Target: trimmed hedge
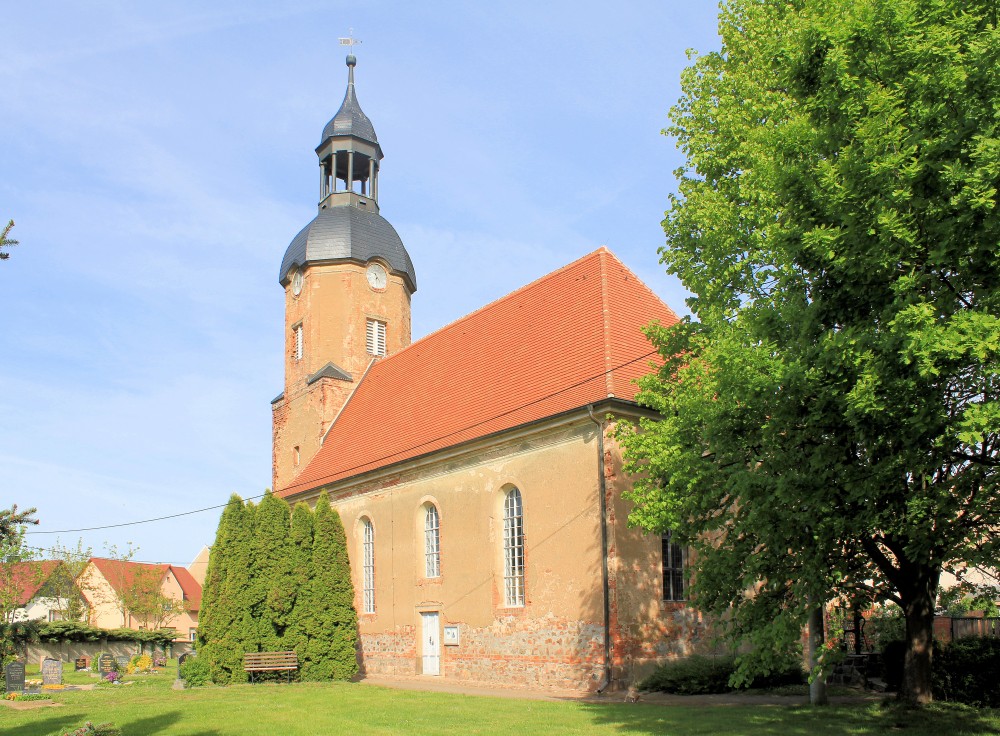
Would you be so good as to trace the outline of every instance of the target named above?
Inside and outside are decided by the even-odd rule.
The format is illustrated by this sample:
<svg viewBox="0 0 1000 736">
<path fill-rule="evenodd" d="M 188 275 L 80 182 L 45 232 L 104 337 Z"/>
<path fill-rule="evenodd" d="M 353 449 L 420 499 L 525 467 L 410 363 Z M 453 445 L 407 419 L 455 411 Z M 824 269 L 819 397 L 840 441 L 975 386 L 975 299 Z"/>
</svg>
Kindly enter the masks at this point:
<svg viewBox="0 0 1000 736">
<path fill-rule="evenodd" d="M 936 699 L 958 702 L 978 707 L 1000 708 L 1000 639 L 991 637 L 969 637 L 955 640 L 948 645 L 934 652 L 932 675 L 933 694 Z"/>
<path fill-rule="evenodd" d="M 36 630 L 37 639 L 46 643 L 73 642 L 94 642 L 103 640 L 141 642 L 165 645 L 170 644 L 176 636 L 176 630 L 172 628 L 165 628 L 153 630 L 138 630 L 123 628 L 107 630 L 74 621 L 57 621 L 53 622 L 38 622 Z"/>
<path fill-rule="evenodd" d="M 655 672 L 639 684 L 640 690 L 652 690 L 684 695 L 725 693 L 737 690 L 729 684 L 736 667 L 735 656 L 724 655 L 712 657 L 697 655 L 693 655 L 686 658 L 669 661 L 658 667 Z M 748 687 L 774 687 L 805 682 L 806 678 L 800 664 L 790 661 L 787 665 L 767 675 L 761 675 L 754 678 Z"/>
</svg>

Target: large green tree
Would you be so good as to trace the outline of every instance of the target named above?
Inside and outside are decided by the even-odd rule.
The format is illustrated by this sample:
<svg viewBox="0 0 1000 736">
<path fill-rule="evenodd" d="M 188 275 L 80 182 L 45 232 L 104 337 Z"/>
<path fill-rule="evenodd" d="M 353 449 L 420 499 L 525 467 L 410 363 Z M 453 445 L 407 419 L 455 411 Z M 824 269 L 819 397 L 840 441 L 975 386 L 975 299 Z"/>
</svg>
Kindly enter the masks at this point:
<svg viewBox="0 0 1000 736">
<path fill-rule="evenodd" d="M 233 494 L 222 514 L 214 543 L 211 549 L 203 593 L 198 635 L 200 657 L 207 658 L 213 681 L 220 684 L 247 681 L 242 666 L 243 653 L 256 650 L 255 627 L 249 608 L 248 590 L 251 582 L 251 541 L 253 533 L 253 505 L 244 503 L 238 495 Z"/>
<path fill-rule="evenodd" d="M 298 502 L 293 509 L 291 519 L 290 544 L 290 555 L 293 571 L 287 583 L 293 598 L 293 603 L 285 635 L 286 647 L 295 650 L 301 659 L 308 650 L 309 640 L 316 624 L 309 605 L 309 589 L 314 576 L 313 553 L 314 529 L 314 515 L 306 503 Z"/>
<path fill-rule="evenodd" d="M 290 530 L 290 508 L 287 502 L 267 492 L 256 510 L 252 554 L 252 577 L 247 593 L 251 597 L 250 606 L 253 619 L 256 625 L 255 646 L 246 651 L 281 651 L 287 649 L 284 636 L 294 601 L 292 557 L 289 538 Z"/>
<path fill-rule="evenodd" d="M 318 498 L 314 512 L 313 564 L 314 576 L 302 604 L 310 621 L 309 637 L 302 668 L 302 678 L 309 680 L 350 679 L 357 671 L 358 629 L 345 533 L 339 513 L 331 507 L 327 494 L 323 492 Z"/>
<path fill-rule="evenodd" d="M 915 704 L 930 701 L 931 640 L 936 589 L 942 569 L 997 560 L 1000 387 L 1000 38 L 995 0 L 732 0 L 721 7 L 721 51 L 697 57 L 683 75 L 683 97 L 672 111 L 672 133 L 687 157 L 664 224 L 668 240 L 661 259 L 695 296 L 689 301 L 694 317 L 671 330 L 653 328 L 649 334 L 665 358 L 665 368 L 642 384 L 641 400 L 660 410 L 664 419 L 621 434 L 633 470 L 647 473 L 635 487 L 633 521 L 651 529 L 671 528 L 695 547 L 693 585 L 697 605 L 726 619 L 733 639 L 754 644 L 742 671 L 768 666 L 773 655 L 795 642 L 813 604 L 842 597 L 897 601 L 905 613 L 908 645 L 902 696 Z"/>
</svg>

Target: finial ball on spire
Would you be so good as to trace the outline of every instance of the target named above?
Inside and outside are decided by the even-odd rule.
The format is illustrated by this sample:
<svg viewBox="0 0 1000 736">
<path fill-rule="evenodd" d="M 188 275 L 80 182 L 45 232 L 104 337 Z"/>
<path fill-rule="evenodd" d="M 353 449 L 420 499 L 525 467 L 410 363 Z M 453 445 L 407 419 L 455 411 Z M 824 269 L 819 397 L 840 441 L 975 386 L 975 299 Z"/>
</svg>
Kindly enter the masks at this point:
<svg viewBox="0 0 1000 736">
<path fill-rule="evenodd" d="M 353 54 L 349 54 L 346 58 L 346 62 L 347 66 L 352 67 L 356 66 L 357 61 L 355 56 Z"/>
</svg>

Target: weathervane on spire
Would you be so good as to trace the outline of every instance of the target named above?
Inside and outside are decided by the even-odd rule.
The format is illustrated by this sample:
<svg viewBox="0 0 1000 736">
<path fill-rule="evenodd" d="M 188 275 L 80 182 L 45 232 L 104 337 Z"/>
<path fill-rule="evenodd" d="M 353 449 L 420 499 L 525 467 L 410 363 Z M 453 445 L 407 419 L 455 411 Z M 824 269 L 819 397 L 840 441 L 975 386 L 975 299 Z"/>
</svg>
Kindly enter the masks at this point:
<svg viewBox="0 0 1000 736">
<path fill-rule="evenodd" d="M 350 47 L 349 53 L 353 55 L 353 46 L 357 45 L 362 43 L 362 41 L 354 38 L 353 35 L 353 28 L 349 28 L 349 37 L 342 37 L 338 38 L 340 45 L 345 45 Z"/>
</svg>

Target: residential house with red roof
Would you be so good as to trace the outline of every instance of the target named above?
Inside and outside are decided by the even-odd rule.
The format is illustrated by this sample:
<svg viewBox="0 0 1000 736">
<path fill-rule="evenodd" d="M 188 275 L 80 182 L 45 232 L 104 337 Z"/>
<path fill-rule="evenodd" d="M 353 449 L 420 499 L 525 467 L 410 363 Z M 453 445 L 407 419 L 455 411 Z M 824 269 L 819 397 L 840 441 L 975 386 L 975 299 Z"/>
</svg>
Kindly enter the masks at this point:
<svg viewBox="0 0 1000 736">
<path fill-rule="evenodd" d="M 62 563 L 58 561 L 26 561 L 0 565 L 0 602 L 4 611 L 4 618 L 8 623 L 12 622 L 34 620 L 53 621 L 62 619 L 69 603 L 55 592 L 50 582 L 57 569 Z"/>
<path fill-rule="evenodd" d="M 627 527 L 629 505 L 621 496 L 630 486 L 612 430 L 613 420 L 649 414 L 635 402 L 635 379 L 652 370 L 657 356 L 641 329 L 652 322 L 671 325 L 678 317 L 610 251 L 603 247 L 411 344 L 410 303 L 416 288 L 416 271 L 396 231 L 378 212 L 378 182 L 382 152 L 371 123 L 358 104 L 354 84 L 355 58 L 348 56 L 349 83 L 342 107 L 324 130 L 318 152 L 321 175 L 319 213 L 289 244 L 278 274 L 286 295 L 285 389 L 273 402 L 273 482 L 276 493 L 291 502 L 312 502 L 326 490 L 347 531 L 360 631 L 359 661 L 363 672 L 441 677 L 501 685 L 590 690 L 628 686 L 660 659 L 689 654 L 703 645 L 705 623 L 685 602 L 684 551 L 669 539 Z"/>
<path fill-rule="evenodd" d="M 88 623 L 104 629 L 129 628 L 133 629 L 171 627 L 177 629 L 177 640 L 194 641 L 196 632 L 202 592 L 201 586 L 188 570 L 181 566 L 166 564 L 156 564 L 92 557 L 76 581 L 88 607 Z"/>
</svg>

